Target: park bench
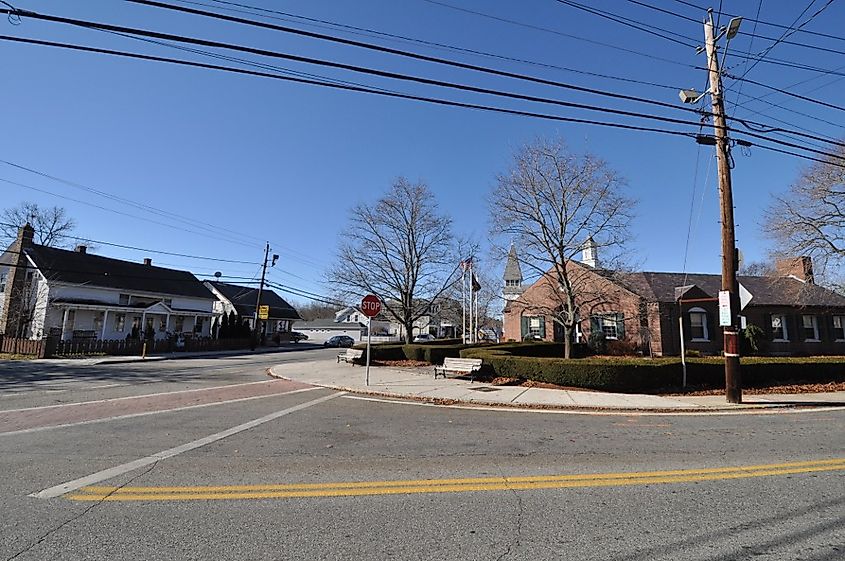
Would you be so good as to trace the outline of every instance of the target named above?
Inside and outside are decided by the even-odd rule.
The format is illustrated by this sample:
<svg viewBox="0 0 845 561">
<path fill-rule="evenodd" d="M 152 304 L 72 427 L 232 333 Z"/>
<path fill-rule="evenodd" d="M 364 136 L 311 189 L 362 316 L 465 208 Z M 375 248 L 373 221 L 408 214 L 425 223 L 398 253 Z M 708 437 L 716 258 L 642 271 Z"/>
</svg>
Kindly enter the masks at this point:
<svg viewBox="0 0 845 561">
<path fill-rule="evenodd" d="M 363 350 L 359 349 L 348 348 L 343 352 L 342 352 L 337 355 L 337 363 L 343 361 L 349 363 L 355 364 L 356 361 L 360 362 L 363 356 Z"/>
<path fill-rule="evenodd" d="M 442 366 L 434 365 L 434 374 L 435 380 L 441 373 L 445 379 L 448 373 L 453 373 L 464 376 L 469 375 L 471 381 L 474 381 L 475 374 L 481 369 L 482 363 L 482 359 L 464 358 L 452 358 L 446 357 Z"/>
</svg>

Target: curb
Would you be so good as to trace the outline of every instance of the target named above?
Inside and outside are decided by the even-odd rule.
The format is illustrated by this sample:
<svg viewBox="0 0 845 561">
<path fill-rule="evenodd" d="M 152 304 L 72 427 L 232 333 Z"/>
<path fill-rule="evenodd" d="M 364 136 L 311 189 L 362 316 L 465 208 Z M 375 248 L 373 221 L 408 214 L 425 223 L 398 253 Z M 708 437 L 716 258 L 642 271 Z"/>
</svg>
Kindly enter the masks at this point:
<svg viewBox="0 0 845 561">
<path fill-rule="evenodd" d="M 389 398 L 434 405 L 451 406 L 462 406 L 468 408 L 488 409 L 492 408 L 531 411 L 556 411 L 589 414 L 615 414 L 619 415 L 645 413 L 667 415 L 687 415 L 694 414 L 698 415 L 734 413 L 776 413 L 782 411 L 806 410 L 810 411 L 822 409 L 827 411 L 828 407 L 808 406 L 797 404 L 745 404 L 734 406 L 672 408 L 600 407 L 537 404 L 522 404 L 466 401 L 452 399 L 415 396 L 390 392 L 366 391 L 359 388 L 352 388 L 334 384 L 317 383 L 308 383 L 312 385 L 363 396 Z M 302 381 L 276 374 L 271 366 L 266 372 L 270 377 L 290 381 Z M 843 407 L 833 405 L 837 410 Z"/>
</svg>

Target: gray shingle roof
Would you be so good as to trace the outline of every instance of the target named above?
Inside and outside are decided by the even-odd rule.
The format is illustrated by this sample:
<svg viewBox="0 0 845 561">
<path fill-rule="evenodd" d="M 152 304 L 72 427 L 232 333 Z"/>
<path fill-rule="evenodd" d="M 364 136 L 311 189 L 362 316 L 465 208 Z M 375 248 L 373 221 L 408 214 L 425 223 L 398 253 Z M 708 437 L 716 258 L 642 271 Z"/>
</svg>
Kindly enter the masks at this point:
<svg viewBox="0 0 845 561">
<path fill-rule="evenodd" d="M 198 298 L 214 300 L 214 295 L 190 272 L 148 265 L 91 254 L 37 245 L 32 245 L 24 250 L 48 281 L 117 289 L 132 292 L 149 292 L 158 294 Z"/>
<path fill-rule="evenodd" d="M 750 306 L 796 306 L 845 307 L 845 297 L 837 293 L 815 284 L 805 283 L 790 277 L 740 276 L 739 281 L 753 296 Z M 651 272 L 641 272 L 615 275 L 614 279 L 626 288 L 651 301 L 670 302 L 675 301 L 675 288 L 686 285 L 694 285 L 711 297 L 716 297 L 721 287 L 721 276 L 713 274 L 694 274 Z"/>
<path fill-rule="evenodd" d="M 516 250 L 514 245 L 511 245 L 503 275 L 504 280 L 522 280 L 522 275 Z"/>
<path fill-rule="evenodd" d="M 239 316 L 250 317 L 254 316 L 257 297 L 257 288 L 243 286 L 215 281 L 207 281 L 212 286 L 234 305 Z M 261 299 L 261 304 L 270 306 L 269 315 L 270 319 L 286 319 L 297 320 L 301 318 L 296 310 L 286 301 L 271 290 L 263 289 Z"/>
</svg>

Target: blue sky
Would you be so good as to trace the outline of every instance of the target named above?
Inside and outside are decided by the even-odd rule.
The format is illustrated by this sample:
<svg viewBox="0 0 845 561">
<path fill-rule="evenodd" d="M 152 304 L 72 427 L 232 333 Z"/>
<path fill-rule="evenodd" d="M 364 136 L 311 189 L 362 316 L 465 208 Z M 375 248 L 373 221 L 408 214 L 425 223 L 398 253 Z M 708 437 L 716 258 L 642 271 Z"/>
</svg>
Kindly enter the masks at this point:
<svg viewBox="0 0 845 561">
<path fill-rule="evenodd" d="M 162 216 L 0 163 L 0 178 L 29 186 L 0 182 L 0 207 L 13 206 L 23 201 L 62 206 L 77 220 L 79 237 L 197 256 L 259 262 L 266 239 L 281 258 L 270 279 L 324 295 L 329 291 L 321 283 L 352 205 L 376 199 L 398 175 L 427 182 L 455 223 L 455 233 L 489 241 L 487 198 L 497 174 L 507 170 L 513 150 L 539 136 L 561 136 L 575 150 L 597 153 L 626 178 L 640 203 L 631 246 L 646 270 L 682 271 L 688 227 L 694 224 L 687 271 L 720 271 L 718 205 L 712 148 L 701 149 L 690 139 L 487 113 L 202 70 L 0 41 L 4 110 L 0 158 L 182 217 Z M 675 88 L 705 86 L 704 57 L 688 48 L 550 0 L 515 2 L 443 0 L 448 4 L 553 30 L 558 34 L 485 18 L 423 0 L 299 1 L 244 0 L 250 5 L 537 62 L 658 83 L 668 88 L 620 82 L 553 69 L 313 27 L 302 20 L 290 25 L 584 86 L 679 104 Z M 450 68 L 315 40 L 110 0 L 19 0 L 13 3 L 22 9 L 207 38 L 486 87 L 681 118 L 695 117 L 685 113 Z M 735 149 L 734 185 L 738 244 L 749 262 L 765 258 L 761 213 L 771 194 L 784 191 L 807 161 L 752 148 L 748 157 Z M 393 90 L 568 116 L 692 131 L 696 129 L 440 89 L 265 58 L 268 64 Z M 18 27 L 3 21 L 3 34 L 206 61 L 210 59 L 123 37 L 24 18 Z M 768 123 L 774 117 L 820 134 L 842 138 L 841 122 L 842 113 L 776 94 L 765 98 L 783 108 L 752 102 L 735 114 Z M 763 63 L 747 74 L 750 79 L 834 103 L 843 78 Z M 189 269 L 202 276 L 219 270 L 226 276 L 254 278 L 258 265 L 224 263 L 131 251 L 100 244 L 100 254 Z M 590 3 L 595 7 L 701 41 L 703 27 L 623 0 Z M 845 56 L 779 43 L 767 56 L 842 71 Z M 760 19 L 789 26 L 809 2 L 762 2 Z M 731 55 L 762 52 L 772 41 L 740 35 L 731 44 L 725 67 L 742 73 L 742 60 Z M 845 3 L 834 3 L 804 29 L 837 35 L 845 18 Z M 796 32 L 787 40 L 845 51 L 844 42 Z M 722 10 L 754 19 L 759 2 L 725 0 Z M 670 0 L 651 4 L 700 20 L 705 12 Z M 560 35 L 572 35 L 646 53 L 641 56 Z M 761 97 L 768 90 L 745 83 L 742 94 Z M 783 30 L 759 25 L 756 33 L 779 38 Z M 736 84 L 727 80 L 729 108 L 737 98 Z M 819 0 L 803 15 L 802 22 L 826 3 Z M 198 228 L 196 222 L 214 225 L 214 233 Z M 751 33 L 754 24 L 745 21 L 741 30 Z"/>
</svg>

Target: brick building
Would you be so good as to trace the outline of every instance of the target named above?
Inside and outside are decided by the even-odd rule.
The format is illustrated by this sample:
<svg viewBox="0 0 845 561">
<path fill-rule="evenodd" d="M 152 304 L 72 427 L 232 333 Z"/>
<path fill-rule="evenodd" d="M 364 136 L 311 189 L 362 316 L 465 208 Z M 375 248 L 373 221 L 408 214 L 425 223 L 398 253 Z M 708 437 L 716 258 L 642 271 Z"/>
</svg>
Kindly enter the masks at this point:
<svg viewBox="0 0 845 561">
<path fill-rule="evenodd" d="M 714 355 L 720 353 L 723 345 L 722 330 L 718 324 L 718 304 L 716 300 L 722 283 L 719 275 L 654 272 L 619 273 L 599 268 L 594 248 L 585 252 L 582 262 L 570 261 L 566 268 L 577 280 L 577 298 L 578 318 L 574 341 L 585 342 L 593 331 L 601 330 L 608 340 L 626 341 L 646 354 L 668 356 L 680 354 L 681 318 L 686 349 Z M 778 261 L 775 274 L 768 276 L 739 276 L 739 282 L 753 297 L 742 313 L 747 324 L 761 327 L 763 334 L 759 352 L 774 355 L 814 355 L 845 354 L 845 296 L 814 284 L 810 257 Z M 561 298 L 555 291 L 557 280 L 548 272 L 528 287 L 510 287 L 504 311 L 504 340 L 541 339 L 551 341 L 563 341 L 562 328 L 551 318 L 560 308 Z M 509 277 L 515 276 L 509 255 Z M 515 250 L 510 253 L 517 260 Z"/>
</svg>

